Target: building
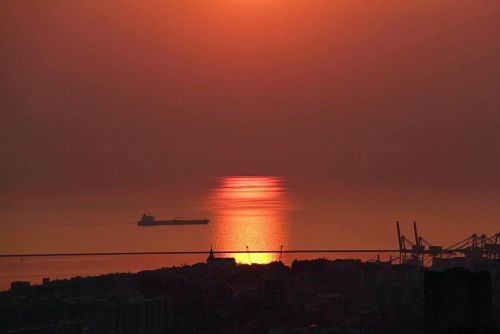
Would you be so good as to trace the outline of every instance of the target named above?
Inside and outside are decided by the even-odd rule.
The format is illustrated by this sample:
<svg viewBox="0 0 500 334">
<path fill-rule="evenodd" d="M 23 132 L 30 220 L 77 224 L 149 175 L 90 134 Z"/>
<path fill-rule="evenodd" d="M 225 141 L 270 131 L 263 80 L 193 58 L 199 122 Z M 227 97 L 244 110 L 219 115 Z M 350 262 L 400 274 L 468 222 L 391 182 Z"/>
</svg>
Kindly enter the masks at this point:
<svg viewBox="0 0 500 334">
<path fill-rule="evenodd" d="M 89 333 L 104 333 L 109 334 L 118 333 L 122 334 L 133 333 L 147 333 L 158 334 L 168 332 L 173 325 L 173 304 L 172 299 L 168 296 L 155 297 L 157 298 L 147 299 L 138 298 L 123 302 L 114 302 L 112 301 L 105 303 L 99 307 L 94 317 L 89 323 Z"/>
<path fill-rule="evenodd" d="M 489 272 L 474 272 L 461 268 L 457 268 L 441 272 L 437 272 L 431 271 L 425 272 L 424 283 L 424 305 L 426 333 L 440 333 L 446 331 L 476 329 L 474 330 L 488 329 L 491 324 L 493 314 L 492 303 L 492 287 L 491 276 Z"/>
<path fill-rule="evenodd" d="M 235 266 L 236 262 L 235 258 L 231 257 L 225 257 L 219 258 L 214 256 L 213 250 L 211 246 L 209 255 L 207 259 L 207 264 L 211 266 L 222 268 L 231 268 Z"/>
</svg>

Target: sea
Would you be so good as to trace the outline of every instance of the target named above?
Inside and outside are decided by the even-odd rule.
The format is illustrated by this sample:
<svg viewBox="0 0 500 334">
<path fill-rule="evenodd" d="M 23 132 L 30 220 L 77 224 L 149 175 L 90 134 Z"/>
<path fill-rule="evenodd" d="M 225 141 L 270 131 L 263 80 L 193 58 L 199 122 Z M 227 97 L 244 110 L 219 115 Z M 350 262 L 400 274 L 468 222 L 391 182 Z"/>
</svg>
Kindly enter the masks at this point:
<svg viewBox="0 0 500 334">
<path fill-rule="evenodd" d="M 270 175 L 238 175 L 200 178 L 181 178 L 167 184 L 143 187 L 108 187 L 50 191 L 44 192 L 21 189 L 2 196 L 0 211 L 0 255 L 9 257 L 0 257 L 0 291 L 9 289 L 11 282 L 21 280 L 29 281 L 33 284 L 41 284 L 43 278 L 58 279 L 122 272 L 132 272 L 204 262 L 210 249 L 227 253 L 217 255 L 235 257 L 238 263 L 264 263 L 282 261 L 289 265 L 296 259 L 329 258 L 359 258 L 366 261 L 378 259 L 382 261 L 394 260 L 398 253 L 384 251 L 397 249 L 398 245 L 395 221 L 400 221 L 403 233 L 410 241 L 414 236 L 412 222 L 417 221 L 418 234 L 434 245 L 448 246 L 474 233 L 495 234 L 500 211 L 498 204 L 499 195 L 479 192 L 431 189 L 424 191 L 413 191 L 380 186 L 362 187 L 340 182 L 333 183 L 326 180 Z M 161 226 L 146 227 L 138 226 L 137 222 L 148 211 L 158 219 L 172 219 L 176 217 L 211 220 L 208 225 Z M 101 255 L 31 256 L 24 255 L 139 252 L 174 252 L 195 251 L 200 254 Z M 288 253 L 295 250 L 318 250 L 318 253 Z M 354 253 L 349 250 L 374 250 L 367 253 Z M 328 253 L 319 250 L 340 250 L 344 252 Z M 266 254 L 254 251 L 271 251 Z"/>
</svg>

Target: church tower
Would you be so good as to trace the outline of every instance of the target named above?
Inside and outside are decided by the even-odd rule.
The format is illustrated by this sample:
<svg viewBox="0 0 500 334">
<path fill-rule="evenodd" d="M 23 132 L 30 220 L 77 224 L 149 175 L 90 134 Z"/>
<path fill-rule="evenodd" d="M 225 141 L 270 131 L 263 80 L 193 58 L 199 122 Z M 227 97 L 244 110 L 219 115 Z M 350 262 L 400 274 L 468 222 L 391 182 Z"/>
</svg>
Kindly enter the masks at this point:
<svg viewBox="0 0 500 334">
<path fill-rule="evenodd" d="M 209 255 L 207 259 L 207 262 L 209 262 L 215 258 L 213 251 L 212 246 L 211 246 Z"/>
</svg>

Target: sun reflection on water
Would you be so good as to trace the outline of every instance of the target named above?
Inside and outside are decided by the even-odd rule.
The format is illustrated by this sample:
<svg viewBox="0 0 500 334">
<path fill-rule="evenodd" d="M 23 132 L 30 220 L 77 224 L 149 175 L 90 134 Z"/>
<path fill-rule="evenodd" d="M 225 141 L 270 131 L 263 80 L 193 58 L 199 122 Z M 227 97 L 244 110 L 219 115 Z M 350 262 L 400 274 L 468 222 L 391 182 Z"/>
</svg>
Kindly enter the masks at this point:
<svg viewBox="0 0 500 334">
<path fill-rule="evenodd" d="M 286 197 L 286 191 L 284 179 L 279 177 L 246 176 L 226 177 L 220 179 L 217 187 L 212 194 L 211 201 L 213 212 L 213 223 L 212 238 L 215 242 L 214 248 L 218 250 L 243 250 L 248 247 L 250 254 L 230 254 L 240 263 L 267 263 L 278 259 L 280 254 L 266 253 L 250 253 L 256 250 L 279 250 L 281 245 L 285 245 L 287 238 L 285 226 L 286 211 L 289 207 Z"/>
</svg>

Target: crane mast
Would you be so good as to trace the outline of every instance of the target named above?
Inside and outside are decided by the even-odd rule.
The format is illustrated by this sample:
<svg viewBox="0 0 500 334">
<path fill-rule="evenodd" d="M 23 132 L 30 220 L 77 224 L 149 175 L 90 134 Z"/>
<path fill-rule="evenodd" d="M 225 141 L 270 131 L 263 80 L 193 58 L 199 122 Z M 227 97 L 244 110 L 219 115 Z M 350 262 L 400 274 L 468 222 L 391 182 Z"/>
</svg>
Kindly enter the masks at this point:
<svg viewBox="0 0 500 334">
<path fill-rule="evenodd" d="M 469 237 L 446 248 L 432 244 L 418 234 L 417 223 L 413 221 L 413 242 L 406 238 L 401 233 L 399 221 L 397 221 L 396 226 L 399 250 L 400 255 L 399 259 L 400 263 L 409 263 L 418 264 L 424 266 L 431 264 L 433 265 L 446 262 L 453 259 L 457 261 L 462 261 L 466 264 L 489 261 L 500 261 L 500 232 L 488 237 L 486 234 L 479 235 L 474 234 Z M 460 254 L 463 257 L 455 257 Z"/>
</svg>

